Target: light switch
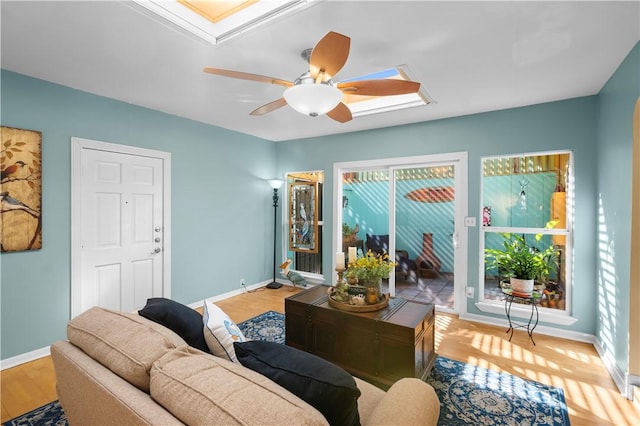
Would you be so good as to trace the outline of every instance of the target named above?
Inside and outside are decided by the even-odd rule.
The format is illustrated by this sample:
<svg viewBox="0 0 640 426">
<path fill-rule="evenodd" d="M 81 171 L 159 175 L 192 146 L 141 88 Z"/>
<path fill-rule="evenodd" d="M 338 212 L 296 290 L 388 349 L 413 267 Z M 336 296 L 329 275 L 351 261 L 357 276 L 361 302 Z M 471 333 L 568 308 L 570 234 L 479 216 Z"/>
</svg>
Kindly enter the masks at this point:
<svg viewBox="0 0 640 426">
<path fill-rule="evenodd" d="M 476 218 L 474 217 L 466 217 L 465 216 L 464 221 L 465 226 L 470 227 L 475 227 L 476 225 Z"/>
</svg>

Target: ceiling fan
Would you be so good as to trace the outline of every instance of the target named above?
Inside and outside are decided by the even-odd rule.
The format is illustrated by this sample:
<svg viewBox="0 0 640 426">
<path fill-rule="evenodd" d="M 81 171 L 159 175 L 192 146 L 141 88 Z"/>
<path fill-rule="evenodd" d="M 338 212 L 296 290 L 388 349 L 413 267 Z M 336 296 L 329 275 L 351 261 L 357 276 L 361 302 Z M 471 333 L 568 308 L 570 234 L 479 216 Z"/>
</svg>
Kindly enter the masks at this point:
<svg viewBox="0 0 640 426">
<path fill-rule="evenodd" d="M 309 64 L 309 71 L 303 74 L 293 82 L 261 75 L 223 69 L 206 67 L 205 72 L 217 75 L 272 84 L 276 84 L 286 87 L 283 97 L 259 107 L 249 114 L 254 115 L 261 115 L 271 112 L 288 104 L 298 112 L 314 117 L 320 115 L 326 114 L 332 119 L 342 123 L 352 120 L 352 114 L 345 102 L 344 95 L 372 96 L 385 96 L 416 93 L 420 88 L 420 83 L 412 81 L 396 79 L 383 79 L 361 80 L 334 83 L 333 78 L 345 64 L 349 54 L 350 44 L 350 38 L 335 32 L 329 32 L 320 40 L 312 50 L 308 58 Z"/>
</svg>

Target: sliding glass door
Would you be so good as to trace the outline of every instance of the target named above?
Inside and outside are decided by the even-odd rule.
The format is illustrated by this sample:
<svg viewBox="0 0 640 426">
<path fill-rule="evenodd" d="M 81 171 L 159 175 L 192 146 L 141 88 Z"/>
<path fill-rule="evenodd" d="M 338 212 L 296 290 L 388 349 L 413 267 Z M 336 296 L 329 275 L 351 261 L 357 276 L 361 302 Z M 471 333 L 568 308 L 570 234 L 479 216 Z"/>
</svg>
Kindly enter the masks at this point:
<svg viewBox="0 0 640 426">
<path fill-rule="evenodd" d="M 348 253 L 348 247 L 356 247 L 360 256 L 368 250 L 385 251 L 397 262 L 396 270 L 383 283 L 384 291 L 396 297 L 436 304 L 441 309 L 457 312 L 456 294 L 464 292 L 464 284 L 456 285 L 456 273 L 462 268 L 466 272 L 466 250 L 459 250 L 461 236 L 466 241 L 466 232 L 460 232 L 466 208 L 465 196 L 460 202 L 456 196 L 461 192 L 466 193 L 466 154 L 453 154 L 444 156 L 433 156 L 363 162 L 337 163 L 334 168 L 336 203 L 334 214 L 336 220 L 336 251 Z"/>
<path fill-rule="evenodd" d="M 393 219 L 394 225 L 396 262 L 395 285 L 395 295 L 405 299 L 424 301 L 435 304 L 443 308 L 454 309 L 454 244 L 456 235 L 455 230 L 455 166 L 450 164 L 433 166 L 413 167 L 393 167 L 394 200 Z"/>
</svg>

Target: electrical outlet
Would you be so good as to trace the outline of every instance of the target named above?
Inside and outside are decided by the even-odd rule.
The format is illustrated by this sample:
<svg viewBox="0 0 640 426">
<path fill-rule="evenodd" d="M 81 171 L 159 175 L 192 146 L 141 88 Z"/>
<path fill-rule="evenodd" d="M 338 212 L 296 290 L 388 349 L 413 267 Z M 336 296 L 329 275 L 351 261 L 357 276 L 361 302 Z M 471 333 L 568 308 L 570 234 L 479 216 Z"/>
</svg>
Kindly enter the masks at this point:
<svg viewBox="0 0 640 426">
<path fill-rule="evenodd" d="M 246 283 L 245 284 L 245 280 L 246 279 L 242 278 L 240 280 L 240 284 L 243 288 L 244 287 Z"/>
<path fill-rule="evenodd" d="M 474 296 L 474 288 L 472 287 L 466 287 L 466 294 L 467 298 L 473 298 Z"/>
</svg>

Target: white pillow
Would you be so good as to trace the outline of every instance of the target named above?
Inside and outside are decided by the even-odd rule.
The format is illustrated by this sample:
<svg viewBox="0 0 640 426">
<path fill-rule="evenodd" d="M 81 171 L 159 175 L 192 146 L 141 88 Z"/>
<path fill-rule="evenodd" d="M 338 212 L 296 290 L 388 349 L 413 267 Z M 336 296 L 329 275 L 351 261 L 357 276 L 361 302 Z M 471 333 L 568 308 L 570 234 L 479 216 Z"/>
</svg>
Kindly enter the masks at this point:
<svg viewBox="0 0 640 426">
<path fill-rule="evenodd" d="M 212 354 L 217 356 L 234 362 L 238 362 L 235 353 L 233 345 L 234 342 L 243 342 L 247 340 L 239 328 L 235 323 L 227 314 L 214 304 L 205 300 L 204 303 L 204 312 L 203 316 L 204 328 L 203 328 L 205 340 Z"/>
</svg>

